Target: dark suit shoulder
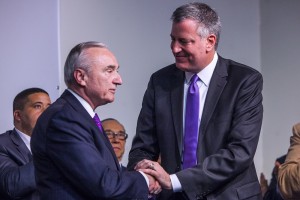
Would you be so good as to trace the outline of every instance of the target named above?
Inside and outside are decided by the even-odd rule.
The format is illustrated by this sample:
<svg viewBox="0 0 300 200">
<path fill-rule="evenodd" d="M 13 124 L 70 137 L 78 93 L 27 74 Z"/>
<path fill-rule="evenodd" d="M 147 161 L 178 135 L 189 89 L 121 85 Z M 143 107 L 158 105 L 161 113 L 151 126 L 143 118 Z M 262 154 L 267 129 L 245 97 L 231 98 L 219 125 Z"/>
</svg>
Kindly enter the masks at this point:
<svg viewBox="0 0 300 200">
<path fill-rule="evenodd" d="M 175 85 L 180 84 L 184 81 L 185 75 L 185 73 L 181 70 L 177 68 L 175 64 L 171 64 L 159 70 L 152 74 L 150 81 L 151 82 L 153 82 L 156 86 L 161 87 L 166 87 L 168 88 L 175 84 Z"/>
<path fill-rule="evenodd" d="M 162 77 L 171 76 L 175 73 L 183 73 L 182 71 L 178 69 L 174 63 L 172 64 L 171 64 L 158 70 L 151 75 L 154 77 Z"/>
<path fill-rule="evenodd" d="M 28 163 L 31 158 L 31 155 L 29 150 L 24 142 L 19 135 L 15 129 L 8 131 L 7 132 L 0 135 L 0 152 L 2 157 L 0 159 L 0 167 L 2 163 L 5 160 L 9 162 L 14 163 L 20 166 L 24 165 L 24 164 Z"/>
<path fill-rule="evenodd" d="M 7 130 L 9 131 L 4 132 L 6 133 L 0 134 L 0 146 L 3 147 L 8 147 L 12 148 L 11 147 L 15 148 L 17 146 L 22 145 L 20 144 L 24 142 L 22 140 L 18 133 L 14 130 Z"/>
<path fill-rule="evenodd" d="M 10 135 L 12 134 L 13 130 L 9 130 L 4 133 L 0 134 L 0 145 L 6 144 L 9 139 L 10 141 Z"/>
<path fill-rule="evenodd" d="M 13 131 L 11 130 L 10 130 L 0 135 L 0 152 L 1 154 L 5 154 L 6 155 L 10 148 L 15 147 L 15 144 L 14 146 L 10 136 L 11 135 Z"/>
<path fill-rule="evenodd" d="M 227 66 L 228 73 L 249 74 L 253 73 L 257 73 L 259 74 L 261 73 L 257 70 L 251 67 L 241 63 L 234 61 L 230 59 L 226 59 L 220 56 L 219 57 L 218 61 L 217 66 L 218 64 L 222 66 Z"/>
<path fill-rule="evenodd" d="M 74 114 L 75 109 L 82 106 L 78 100 L 68 91 L 66 90 L 63 94 L 42 113 L 38 120 L 39 121 L 50 122 L 50 119 L 52 119 L 58 116 L 62 115 L 72 118 Z M 41 123 L 36 123 L 39 124 Z"/>
<path fill-rule="evenodd" d="M 66 90 L 62 95 L 43 112 L 39 118 L 37 122 L 31 138 L 31 146 L 34 153 L 35 147 L 44 148 L 46 147 L 37 143 L 41 143 L 46 142 L 46 139 L 49 135 L 49 131 L 52 127 L 52 126 L 56 128 L 59 127 L 67 129 L 74 129 L 74 123 L 75 121 L 83 127 L 89 124 L 94 124 L 91 117 L 85 109 L 72 93 Z M 68 123 L 72 121 L 73 123 Z"/>
</svg>

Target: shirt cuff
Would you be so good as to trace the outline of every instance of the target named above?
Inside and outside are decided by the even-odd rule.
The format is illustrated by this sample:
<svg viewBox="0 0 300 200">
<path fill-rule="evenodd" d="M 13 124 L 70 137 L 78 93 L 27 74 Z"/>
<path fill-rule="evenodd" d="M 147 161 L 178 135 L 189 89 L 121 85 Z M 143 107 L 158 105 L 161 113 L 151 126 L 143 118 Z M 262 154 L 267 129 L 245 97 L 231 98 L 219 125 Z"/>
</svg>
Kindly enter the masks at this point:
<svg viewBox="0 0 300 200">
<path fill-rule="evenodd" d="M 173 192 L 180 192 L 182 191 L 182 187 L 180 182 L 177 176 L 175 175 L 177 174 L 171 174 L 170 177 L 171 182 L 173 190 Z"/>
</svg>

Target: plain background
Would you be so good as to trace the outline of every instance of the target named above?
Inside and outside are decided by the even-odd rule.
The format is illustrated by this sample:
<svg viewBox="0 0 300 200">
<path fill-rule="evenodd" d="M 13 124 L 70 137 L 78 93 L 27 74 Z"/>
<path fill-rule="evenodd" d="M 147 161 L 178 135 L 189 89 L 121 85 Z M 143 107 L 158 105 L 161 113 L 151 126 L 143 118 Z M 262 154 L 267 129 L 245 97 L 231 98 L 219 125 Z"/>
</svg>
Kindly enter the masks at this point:
<svg viewBox="0 0 300 200">
<path fill-rule="evenodd" d="M 97 112 L 102 119 L 109 117 L 117 118 L 124 125 L 129 136 L 123 161 L 126 165 L 131 142 L 135 134 L 136 122 L 141 106 L 143 95 L 150 77 L 152 73 L 174 61 L 170 48 L 170 34 L 171 24 L 170 17 L 175 8 L 190 1 L 182 0 L 128 0 L 124 1 L 112 0 L 0 0 L 0 71 L 1 77 L 0 92 L 0 133 L 13 128 L 12 117 L 12 101 L 16 94 L 27 87 L 40 87 L 48 91 L 52 100 L 56 100 L 66 87 L 63 80 L 63 66 L 67 55 L 72 47 L 81 42 L 94 40 L 106 43 L 115 54 L 121 67 L 120 72 L 123 79 L 123 85 L 118 88 L 115 102 L 98 108 Z M 300 97 L 299 87 L 300 62 L 298 58 L 300 47 L 299 43 L 300 27 L 298 23 L 300 16 L 300 0 L 228 0 L 222 1 L 214 0 L 206 1 L 211 7 L 215 8 L 221 18 L 222 30 L 218 52 L 222 56 L 248 65 L 260 71 L 264 78 L 264 117 L 260 140 L 255 159 L 258 174 L 263 171 L 269 179 L 276 158 L 286 153 L 288 148 L 292 125 L 300 121 L 299 115 L 300 111 L 298 101 Z"/>
</svg>

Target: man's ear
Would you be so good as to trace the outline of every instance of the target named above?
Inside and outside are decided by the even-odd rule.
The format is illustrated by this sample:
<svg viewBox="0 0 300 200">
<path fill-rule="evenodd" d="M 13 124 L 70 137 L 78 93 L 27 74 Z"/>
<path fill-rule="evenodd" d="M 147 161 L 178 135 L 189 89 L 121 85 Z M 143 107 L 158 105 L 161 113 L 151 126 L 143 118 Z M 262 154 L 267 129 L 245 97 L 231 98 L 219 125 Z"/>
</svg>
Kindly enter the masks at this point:
<svg viewBox="0 0 300 200">
<path fill-rule="evenodd" d="M 18 122 L 22 121 L 21 120 L 21 115 L 20 110 L 15 110 L 13 113 L 14 120 Z"/>
<path fill-rule="evenodd" d="M 75 70 L 73 74 L 74 76 L 74 78 L 79 85 L 82 86 L 86 86 L 86 81 L 88 77 L 87 78 L 87 74 L 83 69 L 79 69 L 79 68 Z"/>
<path fill-rule="evenodd" d="M 209 52 L 210 51 L 214 50 L 215 48 L 216 41 L 217 39 L 215 35 L 214 34 L 210 34 L 207 38 L 206 50 Z"/>
</svg>

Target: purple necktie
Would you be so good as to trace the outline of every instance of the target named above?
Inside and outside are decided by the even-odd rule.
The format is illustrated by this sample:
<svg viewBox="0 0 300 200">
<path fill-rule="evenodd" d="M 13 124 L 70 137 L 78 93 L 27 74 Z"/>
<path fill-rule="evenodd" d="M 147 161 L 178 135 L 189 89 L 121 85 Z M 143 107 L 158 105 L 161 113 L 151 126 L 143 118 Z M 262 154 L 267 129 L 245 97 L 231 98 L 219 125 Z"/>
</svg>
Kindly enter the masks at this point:
<svg viewBox="0 0 300 200">
<path fill-rule="evenodd" d="M 184 169 L 189 168 L 195 165 L 196 165 L 197 159 L 196 153 L 198 141 L 198 133 L 199 127 L 198 129 L 199 111 L 199 88 L 197 84 L 199 78 L 196 74 L 192 76 L 189 87 L 187 93 L 186 103 L 185 124 L 184 142 L 183 163 L 183 167 Z"/>
<path fill-rule="evenodd" d="M 96 112 L 95 115 L 93 118 L 93 119 L 95 123 L 98 127 L 100 131 L 102 131 L 102 127 L 100 119 L 98 115 L 97 114 Z"/>
</svg>

